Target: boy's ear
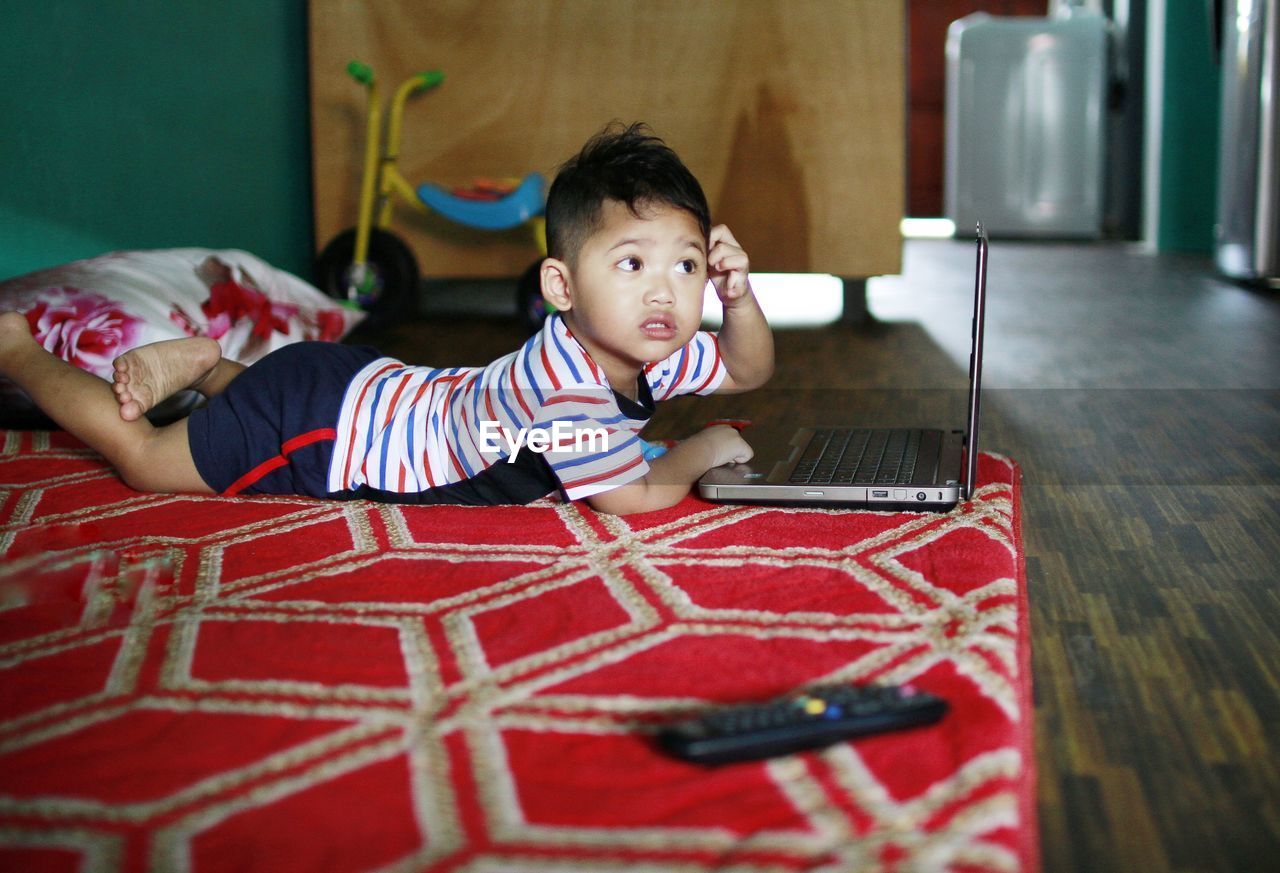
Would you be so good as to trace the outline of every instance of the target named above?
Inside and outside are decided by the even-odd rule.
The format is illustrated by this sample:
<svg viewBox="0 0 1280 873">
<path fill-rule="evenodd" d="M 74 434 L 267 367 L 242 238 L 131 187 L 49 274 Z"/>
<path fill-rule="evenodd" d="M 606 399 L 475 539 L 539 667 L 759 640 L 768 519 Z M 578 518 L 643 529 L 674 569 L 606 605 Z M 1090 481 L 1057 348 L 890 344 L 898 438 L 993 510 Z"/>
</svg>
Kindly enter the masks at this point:
<svg viewBox="0 0 1280 873">
<path fill-rule="evenodd" d="M 549 257 L 543 260 L 541 268 L 541 289 L 543 298 L 558 311 L 566 311 L 572 308 L 571 278 L 568 266 L 562 261 Z"/>
</svg>

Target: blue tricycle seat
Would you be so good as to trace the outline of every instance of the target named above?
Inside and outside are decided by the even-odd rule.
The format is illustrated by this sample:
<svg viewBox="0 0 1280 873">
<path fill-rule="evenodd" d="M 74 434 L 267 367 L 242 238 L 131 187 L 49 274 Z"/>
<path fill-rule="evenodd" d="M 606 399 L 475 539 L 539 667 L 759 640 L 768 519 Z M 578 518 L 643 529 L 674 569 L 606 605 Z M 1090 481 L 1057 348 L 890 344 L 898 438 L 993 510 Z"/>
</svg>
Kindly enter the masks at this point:
<svg viewBox="0 0 1280 873">
<path fill-rule="evenodd" d="M 527 174 L 513 191 L 495 200 L 483 200 L 458 195 L 434 183 L 422 183 L 416 191 L 424 204 L 452 221 L 479 229 L 495 231 L 518 227 L 544 211 L 543 177 L 537 172 Z"/>
</svg>

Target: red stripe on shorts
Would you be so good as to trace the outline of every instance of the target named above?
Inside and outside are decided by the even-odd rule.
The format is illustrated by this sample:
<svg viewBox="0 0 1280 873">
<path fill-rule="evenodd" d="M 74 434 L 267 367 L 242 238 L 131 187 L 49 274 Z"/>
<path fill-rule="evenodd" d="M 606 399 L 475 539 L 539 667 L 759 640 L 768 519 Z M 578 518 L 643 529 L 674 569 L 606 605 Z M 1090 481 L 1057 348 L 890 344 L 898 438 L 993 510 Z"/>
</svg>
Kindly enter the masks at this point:
<svg viewBox="0 0 1280 873">
<path fill-rule="evenodd" d="M 256 466 L 238 479 L 230 486 L 222 492 L 222 496 L 233 496 L 254 484 L 273 471 L 288 463 L 288 455 L 300 448 L 325 440 L 332 441 L 336 439 L 336 430 L 332 428 L 314 430 L 292 438 L 282 444 L 280 454 Z"/>
</svg>

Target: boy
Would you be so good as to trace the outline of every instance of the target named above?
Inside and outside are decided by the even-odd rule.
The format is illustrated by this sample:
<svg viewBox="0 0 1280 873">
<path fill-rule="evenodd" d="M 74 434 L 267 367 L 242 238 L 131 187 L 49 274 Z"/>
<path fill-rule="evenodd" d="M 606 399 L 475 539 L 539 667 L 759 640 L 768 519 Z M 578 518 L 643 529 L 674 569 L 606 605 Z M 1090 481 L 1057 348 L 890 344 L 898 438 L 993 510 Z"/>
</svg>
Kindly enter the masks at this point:
<svg viewBox="0 0 1280 873">
<path fill-rule="evenodd" d="M 367 348 L 305 342 L 284 347 L 249 367 L 222 358 L 216 343 L 204 337 L 176 340 L 135 349 L 117 359 L 113 386 L 58 359 L 35 343 L 21 313 L 0 314 L 0 373 L 18 383 L 53 420 L 106 457 L 128 485 L 142 491 L 213 493 L 282 493 L 401 502 L 491 504 L 528 502 L 555 491 L 612 515 L 648 511 L 676 504 L 706 469 L 751 458 L 752 450 L 731 427 L 709 427 L 648 462 L 637 434 L 652 414 L 655 401 L 682 393 L 749 390 L 766 382 L 773 370 L 773 339 L 748 282 L 748 258 L 725 226 L 712 227 L 702 188 L 675 154 L 642 125 L 607 128 L 562 168 L 549 191 L 546 217 L 549 254 L 542 267 L 542 293 L 557 312 L 521 349 L 483 368 L 438 369 L 405 365 Z M 182 388 L 194 388 L 210 400 L 186 419 L 155 428 L 142 416 L 147 409 Z M 724 325 L 718 336 L 698 331 L 708 277 L 724 305 Z"/>
</svg>

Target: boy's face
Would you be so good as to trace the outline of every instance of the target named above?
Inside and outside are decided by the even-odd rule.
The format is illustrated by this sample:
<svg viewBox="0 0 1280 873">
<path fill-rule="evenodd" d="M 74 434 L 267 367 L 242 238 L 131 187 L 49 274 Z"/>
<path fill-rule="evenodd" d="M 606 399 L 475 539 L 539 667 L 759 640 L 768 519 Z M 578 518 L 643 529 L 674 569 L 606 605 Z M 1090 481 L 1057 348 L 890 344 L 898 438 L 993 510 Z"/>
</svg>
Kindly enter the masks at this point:
<svg viewBox="0 0 1280 873">
<path fill-rule="evenodd" d="M 553 299 L 577 339 L 606 371 L 613 387 L 628 393 L 634 388 L 636 375 L 644 364 L 665 359 L 691 340 L 701 321 L 707 274 L 707 248 L 697 220 L 687 211 L 660 204 L 642 207 L 638 218 L 623 203 L 608 200 L 603 203 L 600 228 L 585 241 L 574 268 L 567 270 L 568 307 Z"/>
</svg>

